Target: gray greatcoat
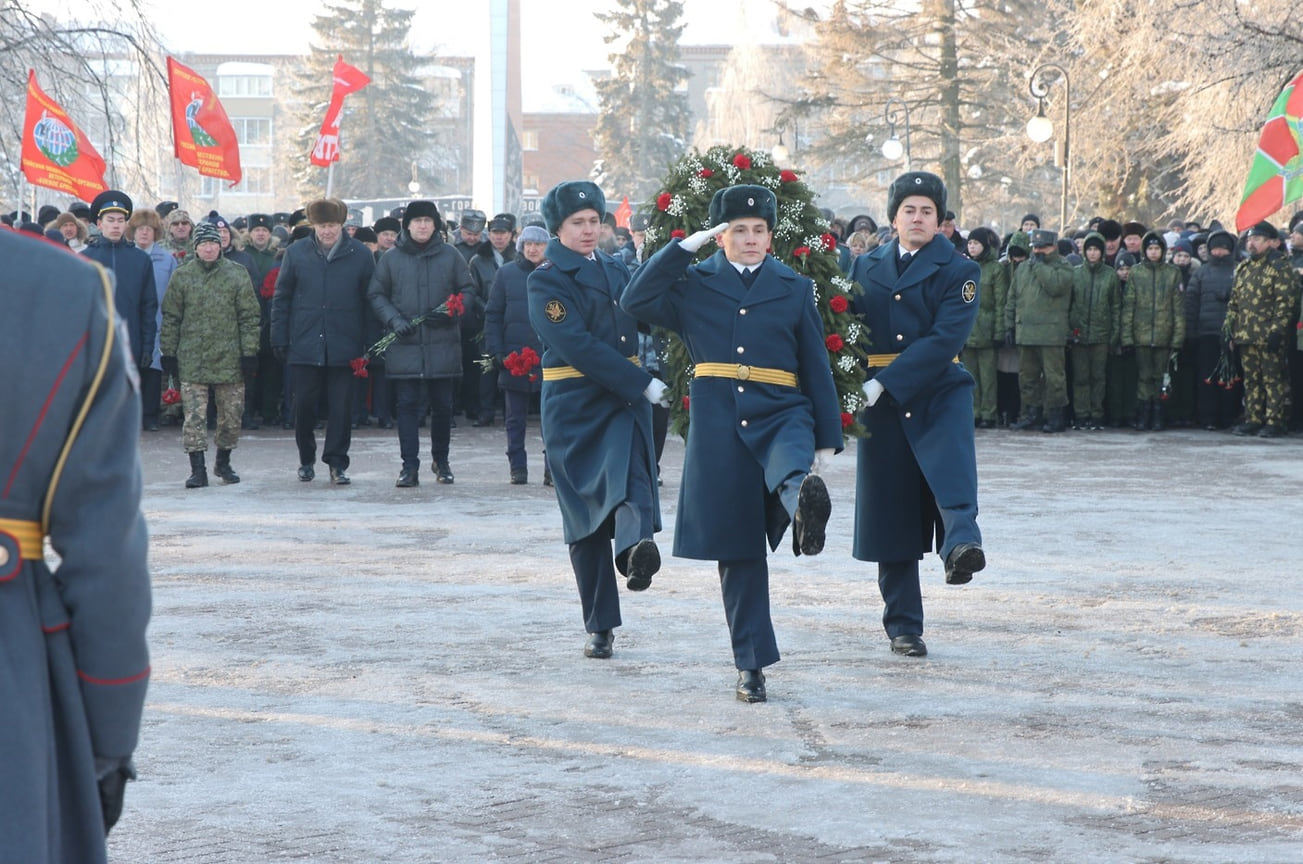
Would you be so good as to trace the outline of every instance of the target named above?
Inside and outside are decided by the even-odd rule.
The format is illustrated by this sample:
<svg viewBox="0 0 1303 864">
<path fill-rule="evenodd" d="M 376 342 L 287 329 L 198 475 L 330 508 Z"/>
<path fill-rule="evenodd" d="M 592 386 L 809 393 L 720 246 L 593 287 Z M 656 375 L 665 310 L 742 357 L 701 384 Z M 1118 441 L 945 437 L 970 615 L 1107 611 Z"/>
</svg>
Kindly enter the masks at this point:
<svg viewBox="0 0 1303 864">
<path fill-rule="evenodd" d="M 0 533 L 0 845 L 0 860 L 25 864 L 103 864 L 106 854 L 96 764 L 126 764 L 137 744 L 149 670 L 145 633 L 150 611 L 146 525 L 140 508 L 141 476 L 138 446 L 140 407 L 136 370 L 124 322 L 114 323 L 114 301 L 107 273 L 69 251 L 0 229 L 0 261 L 6 262 L 5 290 L 0 293 L 0 355 L 9 369 L 23 372 L 0 377 Z M 41 554 L 42 534 L 60 558 L 56 579 Z M 71 438 L 61 472 L 55 471 L 62 450 Z M 75 423 L 85 411 L 79 434 Z"/>
</svg>

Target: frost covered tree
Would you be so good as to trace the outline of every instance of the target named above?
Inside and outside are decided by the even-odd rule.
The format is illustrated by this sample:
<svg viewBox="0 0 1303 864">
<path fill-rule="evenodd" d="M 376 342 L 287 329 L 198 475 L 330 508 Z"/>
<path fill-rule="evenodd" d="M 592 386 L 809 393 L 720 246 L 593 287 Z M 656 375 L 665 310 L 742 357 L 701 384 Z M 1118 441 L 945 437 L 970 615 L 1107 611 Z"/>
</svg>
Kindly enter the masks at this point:
<svg viewBox="0 0 1303 864">
<path fill-rule="evenodd" d="M 599 118 L 593 135 L 599 160 L 596 178 L 609 200 L 617 202 L 627 194 L 631 201 L 643 201 L 654 193 L 671 165 L 684 154 L 691 120 L 686 91 L 679 89 L 691 74 L 679 63 L 678 43 L 684 27 L 680 20 L 684 9 L 681 0 L 615 0 L 615 9 L 595 16 L 612 30 L 604 39 L 613 49 L 609 57 L 614 74 L 596 82 L 599 101 Z"/>
<path fill-rule="evenodd" d="M 419 69 L 428 61 L 415 55 L 407 41 L 414 10 L 395 8 L 384 0 L 334 0 L 312 21 L 315 39 L 294 89 L 300 105 L 296 178 L 304 195 L 322 194 L 326 184 L 326 170 L 310 164 L 309 157 L 332 92 L 332 70 L 338 55 L 372 79 L 367 87 L 346 97 L 340 126 L 341 158 L 334 168 L 333 195 L 352 198 L 404 197 L 411 174 L 411 162 L 423 160 L 431 145 L 426 125 L 435 107 L 435 98 L 420 84 Z"/>
</svg>

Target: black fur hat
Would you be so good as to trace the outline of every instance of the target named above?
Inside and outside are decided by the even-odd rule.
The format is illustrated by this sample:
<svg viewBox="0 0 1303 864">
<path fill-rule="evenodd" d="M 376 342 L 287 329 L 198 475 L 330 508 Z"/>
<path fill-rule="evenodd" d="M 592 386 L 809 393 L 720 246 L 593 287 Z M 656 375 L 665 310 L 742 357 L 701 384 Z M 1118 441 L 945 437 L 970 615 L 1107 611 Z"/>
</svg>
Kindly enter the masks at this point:
<svg viewBox="0 0 1303 864">
<path fill-rule="evenodd" d="M 412 220 L 416 218 L 430 218 L 434 220 L 436 233 L 443 231 L 443 222 L 434 202 L 429 200 L 417 200 L 407 203 L 401 223 L 403 232 L 407 230 Z"/>
<path fill-rule="evenodd" d="M 943 180 L 933 173 L 916 171 L 903 174 L 894 180 L 889 188 L 887 213 L 889 222 L 893 223 L 901 203 L 907 198 L 913 196 L 922 196 L 931 199 L 935 205 L 939 222 L 946 209 L 946 191 Z"/>
<path fill-rule="evenodd" d="M 771 232 L 776 224 L 777 204 L 774 192 L 763 186 L 753 185 L 736 185 L 719 189 L 714 195 L 709 205 L 708 220 L 712 226 L 742 218 L 759 218 L 765 221 L 768 228 Z"/>
<path fill-rule="evenodd" d="M 548 231 L 555 235 L 561 224 L 570 216 L 580 211 L 590 209 L 595 210 L 600 218 L 605 212 L 605 198 L 600 188 L 590 181 L 565 181 L 553 187 L 546 195 L 540 205 Z"/>
<path fill-rule="evenodd" d="M 385 216 L 376 220 L 374 224 L 373 229 L 377 234 L 386 231 L 390 231 L 397 233 L 401 231 L 403 226 L 399 220 L 393 217 Z"/>
<path fill-rule="evenodd" d="M 249 230 L 260 227 L 270 230 L 272 227 L 272 220 L 269 215 L 260 213 L 255 213 L 248 216 L 247 221 L 247 226 Z"/>
</svg>

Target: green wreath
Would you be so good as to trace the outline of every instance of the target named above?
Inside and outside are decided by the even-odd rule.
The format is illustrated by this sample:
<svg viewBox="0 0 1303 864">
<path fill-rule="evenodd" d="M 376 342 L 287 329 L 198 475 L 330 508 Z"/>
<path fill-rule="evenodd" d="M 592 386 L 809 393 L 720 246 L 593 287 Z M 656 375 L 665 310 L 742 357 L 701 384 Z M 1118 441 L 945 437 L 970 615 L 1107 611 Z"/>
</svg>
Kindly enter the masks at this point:
<svg viewBox="0 0 1303 864">
<path fill-rule="evenodd" d="M 702 154 L 695 149 L 673 165 L 658 195 L 646 207 L 652 215 L 646 232 L 643 261 L 671 240 L 709 227 L 708 206 L 717 189 L 745 183 L 764 186 L 776 193 L 777 211 L 771 254 L 815 282 L 816 301 L 824 327 L 830 366 L 841 404 L 843 432 L 846 436 L 861 437 L 866 433 L 858 418 L 865 401 L 863 391 L 868 331 L 848 309 L 851 295 L 860 293 L 860 287 L 841 273 L 836 252 L 836 239 L 814 203 L 814 194 L 794 170 L 780 169 L 767 153 L 742 147 L 716 146 Z M 669 333 L 665 373 L 670 396 L 671 430 L 686 438 L 689 421 L 688 395 L 693 366 L 687 349 L 676 335 Z M 697 261 L 708 259 L 718 248 L 709 242 L 697 253 Z"/>
</svg>

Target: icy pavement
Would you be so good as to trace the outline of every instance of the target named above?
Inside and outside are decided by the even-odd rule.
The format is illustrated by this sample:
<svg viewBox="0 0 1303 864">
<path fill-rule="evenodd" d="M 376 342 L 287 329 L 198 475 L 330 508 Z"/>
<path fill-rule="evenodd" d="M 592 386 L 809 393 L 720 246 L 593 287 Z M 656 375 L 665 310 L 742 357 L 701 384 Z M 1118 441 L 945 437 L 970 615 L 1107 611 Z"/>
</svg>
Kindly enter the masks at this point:
<svg viewBox="0 0 1303 864">
<path fill-rule="evenodd" d="M 502 426 L 476 430 L 464 422 L 453 437 L 454 486 L 437 486 L 425 465 L 419 489 L 396 490 L 397 442 L 394 432 L 354 432 L 350 488 L 298 482 L 292 432 L 247 432 L 232 460 L 244 483 L 185 491 L 188 468 L 176 428 L 142 437 L 154 580 L 153 674 L 137 766 L 122 819 L 109 841 L 113 862 L 897 862 L 1303 862 L 1303 599 L 1296 545 L 1303 519 L 1303 440 L 1257 441 L 1204 432 L 978 433 L 986 569 L 967 587 L 946 587 L 937 557 L 923 561 L 928 659 L 893 656 L 881 629 L 875 567 L 850 559 L 855 457 L 852 447 L 826 473 L 835 504 L 825 553 L 795 560 L 787 543 L 770 557 L 773 607 L 783 661 L 768 670 L 768 704 L 739 703 L 714 565 L 669 557 L 683 446 L 671 437 L 663 463 L 664 567 L 647 593 L 626 594 L 612 661 L 586 660 L 578 602 L 552 490 L 542 486 L 537 426 L 530 425 L 531 486 L 509 486 Z"/>
</svg>

